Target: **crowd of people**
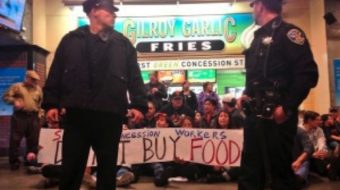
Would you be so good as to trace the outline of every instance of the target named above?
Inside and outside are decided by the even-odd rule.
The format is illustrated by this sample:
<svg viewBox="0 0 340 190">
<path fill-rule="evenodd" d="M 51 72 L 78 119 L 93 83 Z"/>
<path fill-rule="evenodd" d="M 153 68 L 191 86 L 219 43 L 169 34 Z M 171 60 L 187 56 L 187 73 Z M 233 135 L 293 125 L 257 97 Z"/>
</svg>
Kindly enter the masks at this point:
<svg viewBox="0 0 340 190">
<path fill-rule="evenodd" d="M 158 81 L 155 74 L 150 74 L 150 82 L 145 85 L 148 96 L 148 109 L 142 122 L 136 123 L 127 117 L 125 124 L 123 126 L 123 130 L 151 128 L 190 128 L 213 129 L 242 129 L 244 118 L 245 117 L 241 110 L 237 108 L 237 99 L 228 93 L 220 102 L 219 96 L 213 90 L 213 84 L 208 82 L 203 84 L 203 92 L 197 95 L 190 89 L 190 83 L 187 81 L 183 82 L 181 91 L 176 91 L 171 94 L 168 100 L 166 100 L 167 94 L 166 86 L 162 82 Z M 184 181 L 197 181 L 209 183 L 237 180 L 239 168 L 229 167 L 209 166 L 187 162 L 179 157 L 176 161 L 165 163 L 157 163 L 119 166 L 117 172 L 117 186 L 126 186 L 138 180 L 140 176 L 153 176 L 155 186 L 162 187 L 168 185 L 169 179 Z M 58 184 L 61 171 L 60 166 L 52 165 L 46 165 L 41 168 L 42 174 L 47 178 L 40 183 L 39 186 L 48 187 Z M 85 169 L 84 182 L 90 186 L 95 187 L 96 171 L 96 167 Z"/>
<path fill-rule="evenodd" d="M 123 130 L 150 128 L 171 128 L 236 129 L 242 130 L 245 116 L 237 103 L 237 99 L 228 93 L 220 100 L 218 95 L 212 89 L 212 84 L 208 82 L 203 84 L 204 91 L 197 95 L 190 89 L 190 85 L 186 80 L 182 85 L 182 90 L 173 92 L 168 101 L 163 101 L 167 95 L 165 86 L 155 78 L 155 75 L 151 75 L 150 83 L 146 84 L 146 89 L 148 92 L 148 110 L 142 122 L 136 123 L 127 117 Z M 312 111 L 300 111 L 300 120 L 297 132 L 293 154 L 295 160 L 291 166 L 295 172 L 299 187 L 305 187 L 308 183 L 309 172 L 312 171 L 320 175 L 329 177 L 330 181 L 339 179 L 340 169 L 340 153 L 339 149 L 340 141 L 340 114 L 337 109 L 332 108 L 328 114 L 321 115 Z M 169 180 L 192 181 L 208 183 L 223 182 L 237 180 L 240 172 L 239 167 L 232 167 L 210 166 L 187 162 L 181 158 L 177 158 L 175 162 L 161 163 L 153 163 L 133 165 L 123 165 L 118 167 L 116 181 L 118 186 L 127 186 L 132 183 L 137 182 L 140 177 L 145 175 L 154 177 L 154 185 L 161 187 L 168 185 Z M 39 182 L 38 186 L 47 188 L 58 184 L 61 173 L 61 166 L 55 165 L 44 165 L 37 163 L 38 144 L 36 143 L 38 139 L 38 135 L 32 135 L 37 139 L 27 138 L 28 144 L 27 152 L 24 159 L 27 166 L 27 172 L 31 174 L 41 173 L 45 178 L 43 181 Z M 3 98 L 7 102 L 14 105 L 16 109 L 28 108 L 22 101 L 20 105 L 16 101 L 18 90 L 24 91 L 15 84 L 6 92 Z M 83 181 L 90 186 L 95 188 L 96 174 L 96 167 L 88 167 L 85 172 Z M 10 159 L 11 169 L 15 170 L 19 168 L 19 163 L 18 146 L 11 146 L 10 153 Z M 39 79 L 35 72 L 29 71 L 26 76 L 26 80 L 22 85 L 27 85 L 33 88 Z M 63 126 L 58 123 L 54 123 L 46 122 L 44 127 L 53 128 L 58 128 Z M 19 130 L 16 131 L 12 130 L 10 135 L 14 137 L 24 133 Z M 24 130 L 28 131 L 38 128 L 27 124 Z M 23 136 L 15 141 L 17 145 Z M 37 106 L 42 101 L 39 98 Z M 19 122 L 25 119 L 19 118 Z"/>
</svg>

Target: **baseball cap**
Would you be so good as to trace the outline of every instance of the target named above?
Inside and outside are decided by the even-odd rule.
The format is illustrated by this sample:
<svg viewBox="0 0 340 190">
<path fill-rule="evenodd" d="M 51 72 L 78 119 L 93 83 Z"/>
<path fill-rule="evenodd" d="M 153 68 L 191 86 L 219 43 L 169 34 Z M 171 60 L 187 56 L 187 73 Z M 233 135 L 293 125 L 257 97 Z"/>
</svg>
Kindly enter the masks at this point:
<svg viewBox="0 0 340 190">
<path fill-rule="evenodd" d="M 87 14 L 89 14 L 93 8 L 103 8 L 111 12 L 116 12 L 120 10 L 115 6 L 114 5 L 113 0 L 86 0 L 83 4 L 83 11 Z"/>
</svg>

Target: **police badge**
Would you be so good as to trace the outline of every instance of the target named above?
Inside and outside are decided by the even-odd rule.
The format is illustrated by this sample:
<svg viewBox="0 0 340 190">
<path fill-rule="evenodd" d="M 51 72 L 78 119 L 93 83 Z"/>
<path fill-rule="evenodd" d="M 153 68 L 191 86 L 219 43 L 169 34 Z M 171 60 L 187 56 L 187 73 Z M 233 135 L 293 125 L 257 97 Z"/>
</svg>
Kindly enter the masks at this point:
<svg viewBox="0 0 340 190">
<path fill-rule="evenodd" d="M 300 30 L 296 29 L 291 29 L 287 34 L 287 36 L 292 42 L 297 44 L 300 45 L 304 45 L 306 39 L 304 35 Z"/>
</svg>

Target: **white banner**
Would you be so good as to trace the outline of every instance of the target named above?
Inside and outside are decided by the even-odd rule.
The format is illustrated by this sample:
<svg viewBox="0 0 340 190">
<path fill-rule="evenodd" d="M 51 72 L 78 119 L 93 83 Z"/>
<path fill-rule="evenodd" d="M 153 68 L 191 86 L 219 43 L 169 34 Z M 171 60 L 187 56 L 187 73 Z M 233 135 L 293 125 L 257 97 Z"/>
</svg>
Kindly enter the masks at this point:
<svg viewBox="0 0 340 190">
<path fill-rule="evenodd" d="M 240 166 L 241 154 L 243 146 L 243 130 L 202 129 L 168 128 L 170 129 L 149 129 L 127 130 L 122 133 L 119 147 L 118 164 L 132 164 L 175 161 L 176 157 L 189 162 L 199 163 L 207 165 L 230 166 Z M 39 152 L 38 159 L 40 163 L 61 164 L 62 137 L 63 131 L 59 129 L 42 129 L 39 143 L 41 148 Z M 96 159 L 92 149 L 88 161 L 88 165 L 96 165 Z"/>
</svg>

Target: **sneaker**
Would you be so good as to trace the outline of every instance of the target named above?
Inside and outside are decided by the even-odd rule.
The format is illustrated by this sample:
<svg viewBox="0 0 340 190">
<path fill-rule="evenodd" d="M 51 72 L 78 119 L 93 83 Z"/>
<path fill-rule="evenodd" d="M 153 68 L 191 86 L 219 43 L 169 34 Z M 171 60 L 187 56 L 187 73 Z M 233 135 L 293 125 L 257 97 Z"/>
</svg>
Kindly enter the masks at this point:
<svg viewBox="0 0 340 190">
<path fill-rule="evenodd" d="M 176 176 L 178 177 L 171 177 L 167 180 L 170 182 L 188 182 L 189 181 L 188 178 L 180 176 Z"/>
<path fill-rule="evenodd" d="M 296 180 L 296 188 L 299 190 L 303 189 L 306 185 L 306 183 L 305 179 L 298 175 L 295 175 L 296 179 L 295 182 Z"/>
<path fill-rule="evenodd" d="M 224 182 L 226 181 L 224 176 L 223 176 L 220 174 L 208 174 L 207 177 L 207 183 L 219 183 Z"/>
<path fill-rule="evenodd" d="M 168 185 L 168 179 L 172 176 L 173 172 L 173 171 L 172 167 L 169 167 L 167 168 L 158 175 L 155 176 L 154 182 L 155 186 L 159 187 L 163 187 Z"/>
<path fill-rule="evenodd" d="M 200 183 L 207 183 L 207 177 L 201 177 L 197 179 L 197 182 Z"/>
<path fill-rule="evenodd" d="M 36 174 L 41 174 L 42 172 L 41 167 L 33 166 L 28 166 L 26 169 L 26 173 L 29 174 L 33 175 Z"/>
<path fill-rule="evenodd" d="M 90 188 L 96 188 L 96 184 L 97 178 L 95 176 L 88 174 L 84 174 L 83 180 L 83 184 L 84 184 Z"/>
<path fill-rule="evenodd" d="M 35 185 L 34 188 L 42 189 L 55 187 L 58 186 L 59 182 L 59 180 L 57 179 L 53 179 L 45 178 L 38 182 L 39 183 Z"/>
<path fill-rule="evenodd" d="M 222 174 L 222 175 L 226 181 L 231 181 L 232 178 L 231 177 L 227 171 L 224 171 Z"/>
<path fill-rule="evenodd" d="M 125 173 L 121 175 L 116 178 L 116 186 L 121 187 L 129 186 L 135 179 L 135 177 L 133 173 L 129 171 L 125 171 L 127 172 L 123 172 Z"/>
<path fill-rule="evenodd" d="M 10 165 L 10 169 L 13 171 L 18 170 L 20 167 L 20 163 L 14 163 Z"/>
</svg>

